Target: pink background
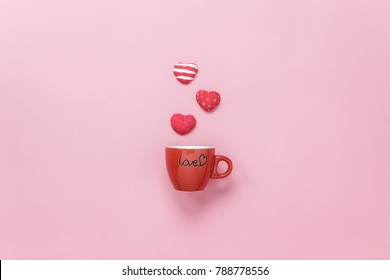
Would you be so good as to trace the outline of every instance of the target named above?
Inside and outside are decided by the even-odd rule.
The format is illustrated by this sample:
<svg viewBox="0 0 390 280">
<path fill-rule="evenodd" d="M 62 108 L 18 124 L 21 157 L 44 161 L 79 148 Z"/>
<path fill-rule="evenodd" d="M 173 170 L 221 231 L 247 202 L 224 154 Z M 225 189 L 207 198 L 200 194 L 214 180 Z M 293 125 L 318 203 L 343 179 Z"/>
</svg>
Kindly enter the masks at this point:
<svg viewBox="0 0 390 280">
<path fill-rule="evenodd" d="M 2 0 L 0 4 L 0 259 L 183 259 L 357 259 L 390 258 L 390 1 L 325 0 L 321 1 L 112 1 L 36 1 Z M 233 174 L 224 180 L 210 182 L 206 191 L 201 193 L 183 193 L 173 191 L 165 170 L 164 146 L 177 144 L 216 146 L 217 152 L 228 156 L 234 161 Z M 173 113 L 194 114 L 198 122 L 194 132 L 184 137 L 174 134 L 168 122 Z M 177 61 L 198 63 L 199 72 L 195 80 L 186 87 L 175 80 L 171 69 Z M 195 92 L 201 89 L 220 91 L 222 100 L 218 109 L 211 113 L 204 112 L 195 101 Z"/>
</svg>

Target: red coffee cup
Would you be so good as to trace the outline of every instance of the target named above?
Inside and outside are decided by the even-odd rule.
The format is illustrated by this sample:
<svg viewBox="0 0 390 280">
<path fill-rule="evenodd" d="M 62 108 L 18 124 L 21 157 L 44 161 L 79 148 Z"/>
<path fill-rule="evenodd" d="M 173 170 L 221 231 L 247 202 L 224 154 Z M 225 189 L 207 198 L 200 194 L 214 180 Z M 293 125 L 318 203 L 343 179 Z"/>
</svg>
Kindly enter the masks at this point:
<svg viewBox="0 0 390 280">
<path fill-rule="evenodd" d="M 168 146 L 166 149 L 166 166 L 171 182 L 176 190 L 185 191 L 200 191 L 204 190 L 210 178 L 215 179 L 219 179 L 227 177 L 231 173 L 233 166 L 232 161 L 227 157 L 219 155 L 215 155 L 215 148 L 206 146 Z M 219 161 L 223 161 L 227 163 L 227 170 L 223 173 L 218 173 L 217 169 Z"/>
</svg>

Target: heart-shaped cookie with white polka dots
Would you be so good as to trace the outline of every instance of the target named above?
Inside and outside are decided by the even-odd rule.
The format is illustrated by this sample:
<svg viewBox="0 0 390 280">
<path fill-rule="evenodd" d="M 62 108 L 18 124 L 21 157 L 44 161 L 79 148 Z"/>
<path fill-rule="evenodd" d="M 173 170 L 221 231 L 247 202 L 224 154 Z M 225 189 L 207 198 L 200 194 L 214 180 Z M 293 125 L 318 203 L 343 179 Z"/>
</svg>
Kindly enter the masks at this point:
<svg viewBox="0 0 390 280">
<path fill-rule="evenodd" d="M 219 93 L 215 91 L 209 91 L 201 90 L 196 93 L 196 100 L 198 104 L 199 104 L 201 108 L 208 112 L 210 112 L 216 108 L 219 105 L 221 98 Z"/>
</svg>

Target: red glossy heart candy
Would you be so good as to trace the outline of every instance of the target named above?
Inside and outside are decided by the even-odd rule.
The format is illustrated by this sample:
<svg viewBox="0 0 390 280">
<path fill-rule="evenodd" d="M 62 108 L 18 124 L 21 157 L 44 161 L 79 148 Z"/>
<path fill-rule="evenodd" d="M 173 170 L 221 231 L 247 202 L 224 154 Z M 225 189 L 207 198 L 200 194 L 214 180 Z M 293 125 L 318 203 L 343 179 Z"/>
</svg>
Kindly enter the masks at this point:
<svg viewBox="0 0 390 280">
<path fill-rule="evenodd" d="M 171 125 L 174 131 L 179 134 L 182 135 L 188 134 L 196 125 L 196 121 L 195 116 L 191 115 L 174 114 L 171 118 Z"/>
<path fill-rule="evenodd" d="M 202 109 L 206 110 L 205 111 L 209 112 L 213 110 L 219 105 L 221 98 L 219 93 L 215 91 L 210 91 L 210 92 L 203 90 L 201 90 L 197 92 L 196 96 L 196 100 Z"/>
</svg>

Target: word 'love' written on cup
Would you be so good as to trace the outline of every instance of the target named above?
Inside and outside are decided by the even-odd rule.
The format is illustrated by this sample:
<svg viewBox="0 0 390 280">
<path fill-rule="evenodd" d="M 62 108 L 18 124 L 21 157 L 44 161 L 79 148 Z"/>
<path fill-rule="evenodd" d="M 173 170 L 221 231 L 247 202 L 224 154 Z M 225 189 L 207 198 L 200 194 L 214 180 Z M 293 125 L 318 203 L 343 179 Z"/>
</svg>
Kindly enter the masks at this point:
<svg viewBox="0 0 390 280">
<path fill-rule="evenodd" d="M 205 165 L 206 165 L 208 158 L 205 154 L 201 154 L 198 159 L 196 159 L 190 162 L 191 161 L 187 159 L 181 160 L 181 156 L 180 154 L 178 162 L 180 166 L 191 167 L 191 166 L 196 167 L 201 167 Z"/>
</svg>

